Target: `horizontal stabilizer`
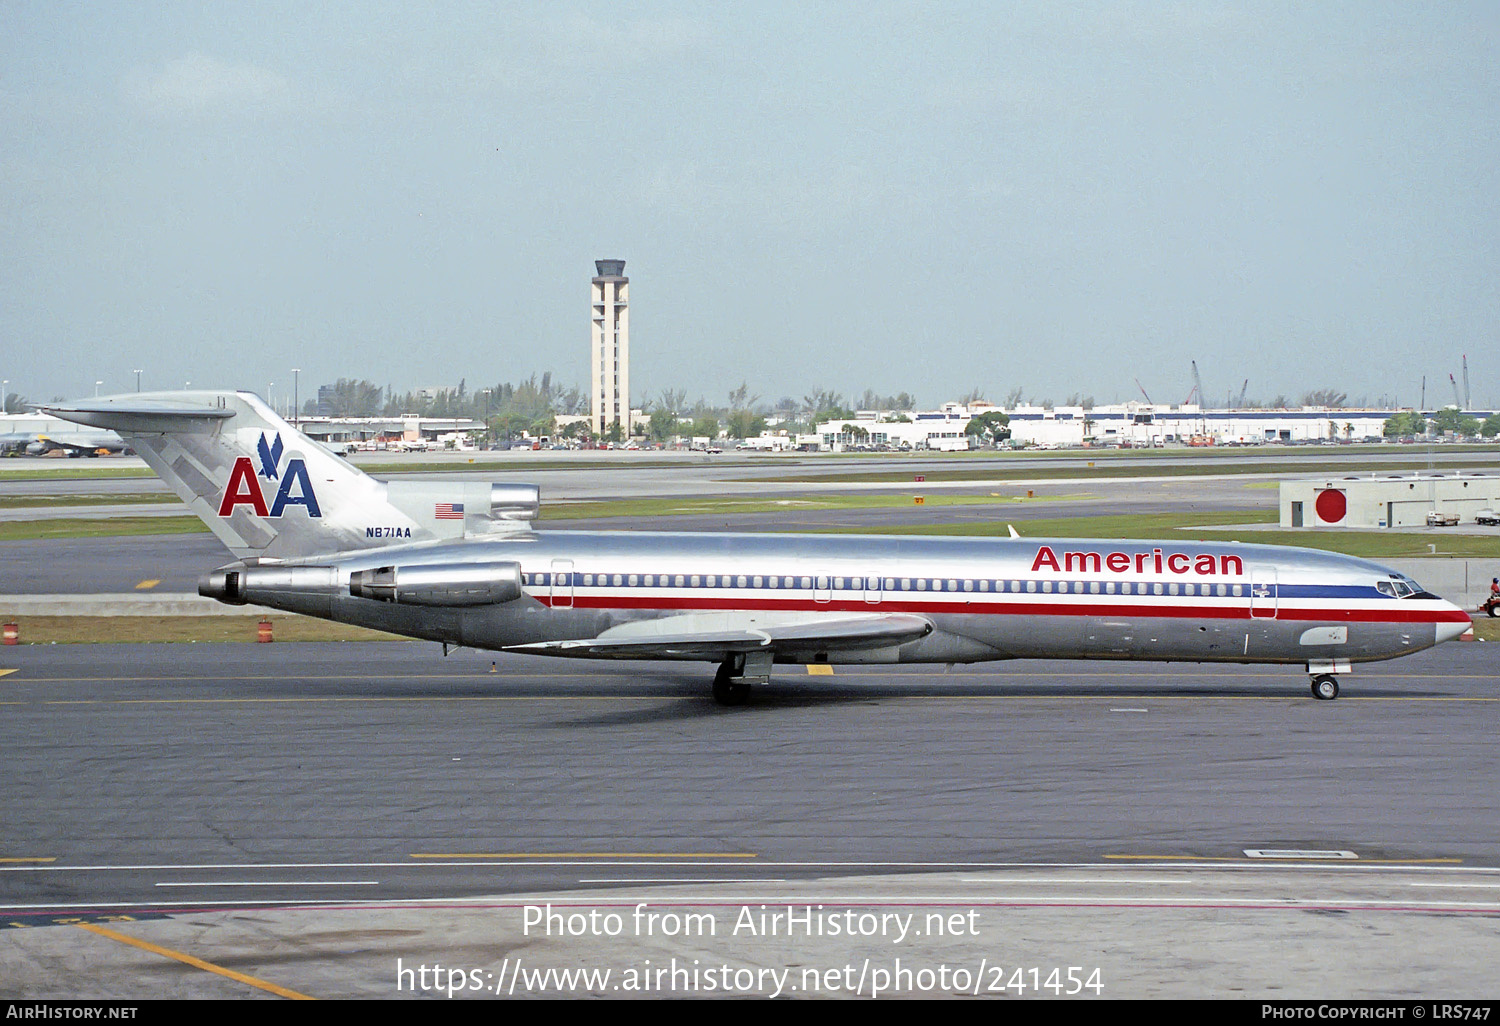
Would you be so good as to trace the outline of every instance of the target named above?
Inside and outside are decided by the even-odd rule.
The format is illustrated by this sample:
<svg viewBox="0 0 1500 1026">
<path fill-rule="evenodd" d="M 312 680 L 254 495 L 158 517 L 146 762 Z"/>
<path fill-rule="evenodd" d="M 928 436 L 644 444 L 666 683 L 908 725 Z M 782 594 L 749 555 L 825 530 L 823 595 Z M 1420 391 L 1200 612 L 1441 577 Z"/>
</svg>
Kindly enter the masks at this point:
<svg viewBox="0 0 1500 1026">
<path fill-rule="evenodd" d="M 553 655 L 649 658 L 689 657 L 716 658 L 732 653 L 768 650 L 775 652 L 842 651 L 893 646 L 922 638 L 934 629 L 927 618 L 910 614 L 835 614 L 731 612 L 691 614 L 625 624 L 607 630 L 595 638 L 537 643 L 508 647 L 510 651 Z"/>
<path fill-rule="evenodd" d="M 180 398 L 154 397 L 122 402 L 116 397 L 49 404 L 42 407 L 45 413 L 74 422 L 112 430 L 121 433 L 150 433 L 191 430 L 194 422 L 200 422 L 204 428 L 235 416 L 235 410 L 226 407 L 216 393 L 191 393 Z"/>
</svg>

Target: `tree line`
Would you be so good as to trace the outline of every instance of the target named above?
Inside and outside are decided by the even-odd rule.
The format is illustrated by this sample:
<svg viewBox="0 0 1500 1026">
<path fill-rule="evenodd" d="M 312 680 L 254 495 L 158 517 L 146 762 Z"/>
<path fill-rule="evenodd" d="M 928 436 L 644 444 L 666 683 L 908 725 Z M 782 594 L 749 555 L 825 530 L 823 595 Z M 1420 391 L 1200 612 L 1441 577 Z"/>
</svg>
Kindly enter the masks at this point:
<svg viewBox="0 0 1500 1026">
<path fill-rule="evenodd" d="M 550 372 L 527 379 L 471 389 L 463 379 L 455 389 L 398 392 L 366 380 L 342 378 L 302 404 L 302 416 L 368 417 L 409 415 L 471 419 L 485 423 L 495 436 L 508 439 L 524 435 L 590 438 L 590 425 L 575 423 L 558 428 L 557 418 L 588 415 L 589 399 L 581 387 L 555 385 Z M 723 432 L 738 438 L 759 436 L 773 416 L 781 429 L 810 432 L 817 423 L 856 416 L 853 407 L 889 411 L 889 418 L 907 420 L 906 412 L 915 408 L 915 398 L 907 392 L 884 396 L 867 389 L 854 404 L 846 401 L 843 394 L 830 389 L 816 389 L 800 398 L 786 397 L 767 403 L 744 382 L 727 394 L 725 404 L 713 404 L 701 397 L 690 401 L 685 390 L 667 389 L 645 401 L 634 431 L 644 438 L 661 442 L 684 436 L 716 438 Z M 624 441 L 618 427 L 599 441 Z"/>
<path fill-rule="evenodd" d="M 1416 411 L 1403 411 L 1387 419 L 1383 428 L 1383 435 L 1388 438 L 1411 437 L 1430 435 L 1454 434 L 1465 437 L 1481 436 L 1490 439 L 1500 433 L 1500 413 L 1490 415 L 1483 421 L 1454 407 L 1446 407 L 1429 419 Z"/>
</svg>

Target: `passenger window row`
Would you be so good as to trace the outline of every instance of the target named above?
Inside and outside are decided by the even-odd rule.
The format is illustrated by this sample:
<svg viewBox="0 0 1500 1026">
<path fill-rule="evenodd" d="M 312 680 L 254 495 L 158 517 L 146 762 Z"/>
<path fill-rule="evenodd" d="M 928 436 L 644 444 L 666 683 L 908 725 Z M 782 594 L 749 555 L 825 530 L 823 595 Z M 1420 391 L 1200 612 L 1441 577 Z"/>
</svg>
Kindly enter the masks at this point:
<svg viewBox="0 0 1500 1026">
<path fill-rule="evenodd" d="M 804 590 L 905 592 L 1112 595 L 1144 595 L 1241 597 L 1244 593 L 1242 584 L 1201 584 L 1173 582 L 1147 582 L 955 579 L 769 575 L 702 575 L 555 573 L 526 573 L 526 586 L 618 587 Z"/>
</svg>

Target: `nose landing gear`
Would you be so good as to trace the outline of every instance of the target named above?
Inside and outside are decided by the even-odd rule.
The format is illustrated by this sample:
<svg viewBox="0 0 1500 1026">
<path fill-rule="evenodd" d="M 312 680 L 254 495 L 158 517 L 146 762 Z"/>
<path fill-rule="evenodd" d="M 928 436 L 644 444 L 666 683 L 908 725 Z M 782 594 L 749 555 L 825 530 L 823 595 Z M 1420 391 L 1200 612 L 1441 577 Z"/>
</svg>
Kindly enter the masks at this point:
<svg viewBox="0 0 1500 1026">
<path fill-rule="evenodd" d="M 1311 690 L 1314 697 L 1321 700 L 1332 700 L 1337 698 L 1339 693 L 1339 685 L 1336 677 L 1330 674 L 1320 674 L 1311 679 Z"/>
<path fill-rule="evenodd" d="M 1346 659 L 1318 659 L 1308 661 L 1306 667 L 1311 679 L 1311 690 L 1314 698 L 1321 700 L 1335 700 L 1339 694 L 1339 685 L 1336 674 L 1351 672 L 1351 662 Z"/>
</svg>

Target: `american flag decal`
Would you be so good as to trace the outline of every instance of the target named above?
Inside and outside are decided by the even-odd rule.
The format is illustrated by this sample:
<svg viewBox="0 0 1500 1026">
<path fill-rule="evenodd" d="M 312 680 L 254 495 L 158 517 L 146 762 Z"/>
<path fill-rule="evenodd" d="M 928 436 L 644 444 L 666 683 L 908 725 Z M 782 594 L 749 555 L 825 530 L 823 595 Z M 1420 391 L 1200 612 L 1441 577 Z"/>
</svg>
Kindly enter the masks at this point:
<svg viewBox="0 0 1500 1026">
<path fill-rule="evenodd" d="M 437 503 L 435 506 L 435 519 L 464 519 L 464 505 L 461 503 Z"/>
</svg>

